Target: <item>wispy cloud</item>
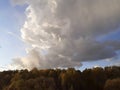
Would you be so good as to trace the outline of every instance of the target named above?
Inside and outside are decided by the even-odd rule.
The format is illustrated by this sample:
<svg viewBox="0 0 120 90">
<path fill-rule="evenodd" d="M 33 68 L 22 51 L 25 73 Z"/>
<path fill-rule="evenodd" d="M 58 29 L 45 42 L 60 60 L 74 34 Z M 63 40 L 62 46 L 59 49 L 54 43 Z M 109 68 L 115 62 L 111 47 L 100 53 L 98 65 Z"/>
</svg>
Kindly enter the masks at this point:
<svg viewBox="0 0 120 90">
<path fill-rule="evenodd" d="M 22 39 L 19 35 L 14 33 L 15 32 L 6 31 L 7 34 L 12 36 L 22 41 Z"/>
</svg>

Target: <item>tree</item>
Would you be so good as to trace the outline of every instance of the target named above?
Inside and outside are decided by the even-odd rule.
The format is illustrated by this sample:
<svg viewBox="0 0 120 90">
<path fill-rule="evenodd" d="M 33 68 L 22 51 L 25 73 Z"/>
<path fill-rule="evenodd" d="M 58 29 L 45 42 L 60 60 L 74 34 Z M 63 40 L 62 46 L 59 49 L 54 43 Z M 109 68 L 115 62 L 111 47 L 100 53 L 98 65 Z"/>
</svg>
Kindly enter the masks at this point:
<svg viewBox="0 0 120 90">
<path fill-rule="evenodd" d="M 107 80 L 104 87 L 104 90 L 120 90 L 120 78 L 115 78 L 117 79 Z"/>
</svg>

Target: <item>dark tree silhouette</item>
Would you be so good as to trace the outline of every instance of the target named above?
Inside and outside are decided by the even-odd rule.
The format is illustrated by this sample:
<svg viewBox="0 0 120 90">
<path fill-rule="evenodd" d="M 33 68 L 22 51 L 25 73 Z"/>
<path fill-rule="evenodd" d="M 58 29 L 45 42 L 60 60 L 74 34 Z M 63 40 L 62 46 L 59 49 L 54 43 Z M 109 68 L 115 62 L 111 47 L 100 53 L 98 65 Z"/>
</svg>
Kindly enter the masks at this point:
<svg viewBox="0 0 120 90">
<path fill-rule="evenodd" d="M 0 90 L 120 90 L 120 67 L 114 66 L 110 67 L 101 68 L 99 67 L 91 69 L 86 69 L 82 72 L 79 70 L 75 70 L 74 68 L 62 69 L 53 69 L 39 70 L 36 68 L 32 69 L 31 71 L 25 70 L 10 71 L 6 71 L 0 72 Z"/>
</svg>

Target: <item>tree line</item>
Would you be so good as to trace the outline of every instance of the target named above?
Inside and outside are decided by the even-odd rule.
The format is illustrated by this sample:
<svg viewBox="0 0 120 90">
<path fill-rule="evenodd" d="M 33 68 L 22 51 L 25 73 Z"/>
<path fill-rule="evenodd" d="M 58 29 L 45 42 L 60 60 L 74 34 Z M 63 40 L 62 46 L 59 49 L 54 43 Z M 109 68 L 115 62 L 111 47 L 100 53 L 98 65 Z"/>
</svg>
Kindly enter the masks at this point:
<svg viewBox="0 0 120 90">
<path fill-rule="evenodd" d="M 112 66 L 110 67 L 106 67 L 104 68 L 98 67 L 90 69 L 86 69 L 83 71 L 77 70 L 73 68 L 63 69 L 53 69 L 39 70 L 35 68 L 30 71 L 26 70 L 27 69 L 23 70 L 7 71 L 0 72 L 0 90 L 120 90 L 120 67 L 116 66 Z"/>
</svg>

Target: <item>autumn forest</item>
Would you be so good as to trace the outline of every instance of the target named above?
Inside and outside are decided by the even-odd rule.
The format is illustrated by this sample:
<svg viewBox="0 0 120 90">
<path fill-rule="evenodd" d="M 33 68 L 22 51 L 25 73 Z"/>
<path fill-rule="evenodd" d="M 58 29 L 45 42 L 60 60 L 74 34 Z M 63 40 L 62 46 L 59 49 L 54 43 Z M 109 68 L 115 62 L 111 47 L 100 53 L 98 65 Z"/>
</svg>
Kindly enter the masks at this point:
<svg viewBox="0 0 120 90">
<path fill-rule="evenodd" d="M 86 69 L 83 71 L 77 70 L 73 68 L 63 69 L 53 69 L 39 70 L 35 68 L 30 71 L 26 70 L 20 70 L 10 71 L 6 71 L 0 72 L 0 90 L 120 90 L 120 67 L 114 66 L 110 67 L 106 67 L 104 68 L 98 67 L 90 69 Z"/>
</svg>

